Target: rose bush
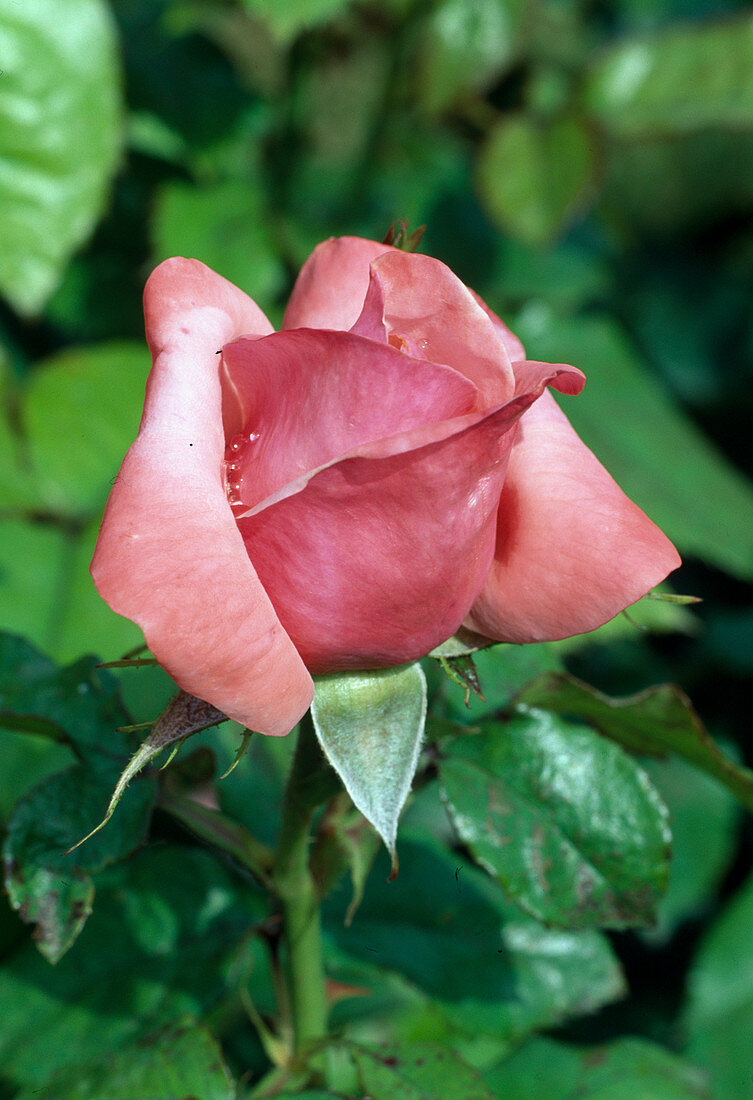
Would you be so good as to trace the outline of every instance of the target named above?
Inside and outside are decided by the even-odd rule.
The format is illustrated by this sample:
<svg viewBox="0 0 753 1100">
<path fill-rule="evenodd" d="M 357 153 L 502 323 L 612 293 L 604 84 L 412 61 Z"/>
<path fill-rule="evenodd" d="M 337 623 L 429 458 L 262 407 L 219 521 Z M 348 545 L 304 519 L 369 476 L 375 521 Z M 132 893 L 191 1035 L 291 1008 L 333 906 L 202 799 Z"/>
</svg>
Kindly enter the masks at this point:
<svg viewBox="0 0 753 1100">
<path fill-rule="evenodd" d="M 180 686 L 252 729 L 274 734 L 287 732 L 307 709 L 313 695 L 312 673 L 391 666 L 423 656 L 463 625 L 491 639 L 520 642 L 556 639 L 595 628 L 646 593 L 680 563 L 672 544 L 622 492 L 576 435 L 546 389 L 577 395 L 585 379 L 571 366 L 527 361 L 519 340 L 439 261 L 352 237 L 318 245 L 299 275 L 279 333 L 247 295 L 196 260 L 170 259 L 154 271 L 145 290 L 146 334 L 153 358 L 139 435 L 127 454 L 109 499 L 91 569 L 98 590 L 113 609 L 140 624 L 150 650 Z"/>
</svg>

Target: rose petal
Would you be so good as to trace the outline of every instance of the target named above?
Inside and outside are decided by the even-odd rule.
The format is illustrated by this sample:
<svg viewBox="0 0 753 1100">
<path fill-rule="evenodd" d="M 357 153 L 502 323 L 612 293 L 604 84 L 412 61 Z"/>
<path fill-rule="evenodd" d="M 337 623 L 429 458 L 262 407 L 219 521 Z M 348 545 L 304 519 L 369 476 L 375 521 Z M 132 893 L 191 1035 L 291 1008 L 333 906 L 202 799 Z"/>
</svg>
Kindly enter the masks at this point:
<svg viewBox="0 0 753 1100">
<path fill-rule="evenodd" d="M 265 335 L 275 330 L 257 304 L 234 285 L 197 260 L 175 257 L 162 262 L 152 273 L 144 289 L 144 305 L 146 337 L 154 359 L 165 345 L 179 335 L 187 335 L 183 325 L 186 313 L 207 308 L 218 309 L 230 319 L 232 329 L 237 335 L 254 333 L 260 335 Z"/>
<path fill-rule="evenodd" d="M 327 467 L 302 476 L 296 484 L 238 522 L 255 567 L 306 664 L 314 673 L 400 664 L 425 653 L 456 631 L 485 581 L 494 551 L 497 505 L 517 421 L 541 391 L 548 377 L 543 369 L 536 389 L 494 410 L 470 414 L 363 447 Z"/>
<path fill-rule="evenodd" d="M 490 319 L 506 347 L 511 362 L 515 363 L 526 358 L 524 347 L 519 339 L 489 307 L 475 291 L 470 288 L 470 292 L 474 299 Z"/>
<path fill-rule="evenodd" d="M 152 275 L 145 290 L 147 337 L 154 357 L 140 432 L 124 461 L 109 500 L 91 569 L 97 589 L 114 610 L 140 624 L 150 650 L 183 689 L 205 700 L 249 728 L 272 735 L 287 732 L 308 708 L 314 691 L 311 678 L 280 622 L 251 564 L 225 495 L 222 472 L 225 443 L 222 424 L 218 349 L 243 333 L 271 331 L 267 319 L 246 295 L 197 261 L 175 259 L 164 262 Z"/>
<path fill-rule="evenodd" d="M 349 330 L 360 314 L 369 284 L 369 265 L 373 259 L 385 252 L 396 251 L 390 247 L 378 242 L 355 237 L 329 238 L 317 246 L 302 267 L 295 284 L 282 323 L 282 330 L 304 327 Z"/>
<path fill-rule="evenodd" d="M 241 339 L 224 347 L 223 358 L 243 430 L 234 443 L 234 489 L 240 501 L 251 508 L 304 472 L 326 465 L 361 445 L 464 414 L 475 407 L 477 394 L 474 386 L 463 376 L 444 366 L 413 359 L 393 349 L 346 332 L 302 329 L 271 334 L 263 339 Z"/>
<path fill-rule="evenodd" d="M 584 387 L 586 379 L 582 371 L 575 367 L 565 364 L 554 364 L 545 362 L 524 360 L 515 362 L 515 396 L 526 394 L 540 386 L 541 377 L 547 377 L 547 385 L 568 396 L 578 395 Z"/>
<path fill-rule="evenodd" d="M 351 329 L 361 312 L 369 284 L 371 262 L 386 253 L 406 255 L 391 247 L 376 241 L 353 237 L 331 238 L 317 246 L 305 263 L 298 276 L 282 324 L 283 330 L 301 327 Z M 507 352 L 511 362 L 526 359 L 522 343 L 480 297 L 475 291 L 469 288 L 470 295 L 491 321 Z"/>
<path fill-rule="evenodd" d="M 489 408 L 510 399 L 515 389 L 514 376 L 504 340 L 490 318 L 471 293 L 446 265 L 430 257 L 393 250 L 373 260 L 368 288 L 362 311 L 352 330 L 372 339 L 396 344 L 399 340 L 409 353 L 453 368 L 471 380 L 479 391 L 479 408 Z"/>
<path fill-rule="evenodd" d="M 494 639 L 519 643 L 559 639 L 595 629 L 637 600 L 680 564 L 676 550 L 659 529 L 624 494 L 576 434 L 550 395 L 546 394 L 522 418 L 509 463 L 499 509 L 496 552 L 489 577 L 466 622 L 466 627 Z"/>
</svg>

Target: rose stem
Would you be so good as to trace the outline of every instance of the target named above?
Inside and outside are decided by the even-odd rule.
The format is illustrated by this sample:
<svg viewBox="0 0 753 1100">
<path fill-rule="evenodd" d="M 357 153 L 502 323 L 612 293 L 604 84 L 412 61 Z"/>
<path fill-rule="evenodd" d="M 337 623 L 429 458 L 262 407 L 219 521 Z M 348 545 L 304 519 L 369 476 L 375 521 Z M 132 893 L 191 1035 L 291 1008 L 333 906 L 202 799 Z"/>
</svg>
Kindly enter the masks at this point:
<svg viewBox="0 0 753 1100">
<path fill-rule="evenodd" d="M 309 865 L 310 827 L 315 810 L 329 793 L 330 778 L 322 770 L 331 771 L 324 762 L 318 745 L 310 716 L 306 715 L 300 723 L 295 753 L 284 798 L 280 839 L 272 873 L 274 888 L 282 904 L 284 938 L 287 948 L 287 974 L 292 1003 L 295 1049 L 296 1055 L 313 1042 L 324 1039 L 327 1033 L 327 1013 L 318 892 Z"/>
</svg>

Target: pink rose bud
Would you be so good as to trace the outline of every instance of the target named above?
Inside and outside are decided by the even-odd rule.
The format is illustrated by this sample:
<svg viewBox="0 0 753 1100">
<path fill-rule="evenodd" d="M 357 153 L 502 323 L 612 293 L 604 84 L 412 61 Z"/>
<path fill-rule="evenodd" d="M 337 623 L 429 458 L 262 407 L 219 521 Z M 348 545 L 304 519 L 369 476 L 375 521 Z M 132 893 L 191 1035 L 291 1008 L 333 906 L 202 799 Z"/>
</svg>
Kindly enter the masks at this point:
<svg viewBox="0 0 753 1100">
<path fill-rule="evenodd" d="M 500 320 L 439 261 L 358 238 L 341 238 L 320 244 L 300 272 L 279 334 L 248 296 L 196 260 L 173 258 L 157 267 L 145 289 L 146 333 L 153 358 L 141 426 L 110 495 L 92 565 L 95 586 L 114 610 L 139 624 L 151 651 L 180 686 L 250 728 L 268 734 L 286 733 L 309 707 L 313 674 L 399 665 L 428 653 L 463 625 L 495 641 L 547 641 L 594 629 L 637 600 L 680 563 L 672 544 L 623 493 L 576 435 L 546 389 L 577 395 L 585 380 L 575 367 L 526 361 L 522 345 Z"/>
</svg>

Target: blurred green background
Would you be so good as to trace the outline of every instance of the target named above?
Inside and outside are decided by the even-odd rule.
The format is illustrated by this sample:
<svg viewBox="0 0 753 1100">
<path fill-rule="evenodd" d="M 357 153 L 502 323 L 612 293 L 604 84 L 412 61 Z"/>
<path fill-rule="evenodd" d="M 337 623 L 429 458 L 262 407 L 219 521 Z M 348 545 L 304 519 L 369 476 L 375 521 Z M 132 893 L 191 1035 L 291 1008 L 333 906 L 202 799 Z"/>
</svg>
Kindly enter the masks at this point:
<svg viewBox="0 0 753 1100">
<path fill-rule="evenodd" d="M 624 694 L 665 679 L 687 689 L 710 730 L 748 764 L 753 636 L 753 309 L 753 6 L 721 0 L 82 0 L 0 0 L 0 624 L 63 663 L 92 652 L 112 660 L 139 642 L 137 628 L 111 614 L 90 586 L 88 563 L 107 492 L 138 423 L 148 360 L 142 339 L 141 290 L 151 267 L 171 254 L 196 256 L 244 288 L 277 324 L 297 270 L 319 240 L 345 232 L 380 239 L 397 219 L 428 226 L 421 249 L 445 261 L 511 325 L 534 358 L 573 362 L 588 375 L 585 393 L 565 406 L 578 431 L 626 490 L 676 542 L 686 562 L 672 584 L 705 600 L 697 611 L 650 604 L 602 631 L 561 647 L 571 669 L 605 690 Z M 676 842 L 673 878 L 661 925 L 654 933 L 615 938 L 633 994 L 629 999 L 569 1027 L 566 1039 L 593 1042 L 636 1033 L 686 1053 L 716 1074 L 714 1097 L 753 1097 L 753 934 L 751 868 L 753 832 L 718 787 L 680 763 L 655 763 L 651 771 L 673 814 Z M 0 815 L 59 761 L 60 747 L 18 735 L 2 739 Z M 149 719 L 164 684 L 125 679 L 136 720 Z M 8 912 L 6 942 L 13 946 L 26 934 Z"/>
</svg>

